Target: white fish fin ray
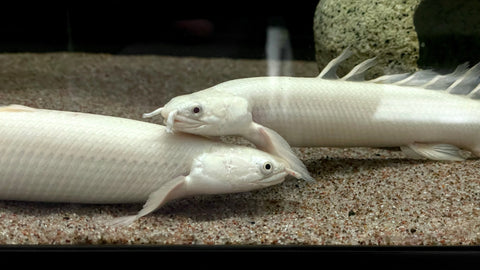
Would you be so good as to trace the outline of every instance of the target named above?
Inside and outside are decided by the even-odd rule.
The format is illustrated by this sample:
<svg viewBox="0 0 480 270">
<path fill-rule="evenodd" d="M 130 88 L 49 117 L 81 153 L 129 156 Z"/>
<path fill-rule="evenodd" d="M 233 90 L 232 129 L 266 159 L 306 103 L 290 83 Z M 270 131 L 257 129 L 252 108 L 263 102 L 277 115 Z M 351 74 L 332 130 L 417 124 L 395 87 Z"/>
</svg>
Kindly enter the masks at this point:
<svg viewBox="0 0 480 270">
<path fill-rule="evenodd" d="M 467 71 L 458 79 L 451 85 L 447 88 L 447 92 L 453 94 L 464 94 L 462 95 L 469 94 L 480 82 L 480 63 L 478 63 L 475 65 Z"/>
<path fill-rule="evenodd" d="M 355 66 L 348 74 L 341 78 L 341 80 L 350 81 L 364 81 L 365 79 L 365 72 L 376 64 L 376 56 L 372 58 L 368 59 Z"/>
<path fill-rule="evenodd" d="M 264 127 L 259 130 L 263 135 L 268 137 L 270 141 L 271 145 L 275 146 L 275 150 L 277 155 L 286 160 L 294 171 L 298 172 L 300 178 L 310 182 L 315 182 L 315 178 L 311 177 L 306 167 L 303 163 L 293 152 L 289 144 L 277 133 L 273 130 L 266 127 Z"/>
<path fill-rule="evenodd" d="M 336 72 L 339 65 L 341 63 L 351 56 L 352 54 L 350 47 L 347 47 L 340 55 L 329 62 L 323 69 L 320 73 L 317 78 L 326 79 L 338 79 Z"/>
<path fill-rule="evenodd" d="M 407 157 L 411 159 L 421 159 L 425 158 L 424 156 L 419 154 L 411 148 L 408 146 L 400 146 L 400 149 L 403 154 Z"/>
<path fill-rule="evenodd" d="M 138 219 L 136 215 L 130 215 L 128 216 L 124 216 L 115 218 L 112 220 L 107 222 L 106 225 L 109 226 L 129 226 L 135 222 Z"/>
<path fill-rule="evenodd" d="M 427 89 L 432 90 L 445 90 L 457 80 L 466 72 L 468 71 L 468 62 L 456 66 L 458 67 L 451 73 L 444 75 L 439 75 L 431 81 L 428 83 L 420 87 Z"/>
<path fill-rule="evenodd" d="M 182 194 L 178 191 L 184 184 L 186 180 L 185 176 L 181 175 L 172 179 L 150 194 L 149 197 L 141 210 L 135 215 L 125 216 L 116 218 L 110 221 L 107 225 L 112 226 L 128 226 L 140 218 L 154 211 L 160 207 L 168 201 L 177 197 Z"/>
<path fill-rule="evenodd" d="M 412 74 L 406 78 L 402 80 L 398 81 L 392 84 L 403 86 L 419 86 L 424 85 L 433 80 L 439 75 L 435 72 L 431 70 L 421 70 Z"/>
<path fill-rule="evenodd" d="M 369 82 L 387 84 L 392 84 L 396 82 L 404 79 L 410 76 L 412 74 L 410 73 L 404 73 L 400 74 L 384 75 L 379 77 L 371 80 L 369 80 Z"/>
<path fill-rule="evenodd" d="M 433 160 L 456 161 L 462 161 L 466 158 L 462 156 L 459 148 L 453 145 L 447 144 L 435 144 L 417 143 L 413 143 L 406 146 L 401 146 L 401 149 L 404 154 L 411 158 L 419 158 L 421 157 Z"/>
<path fill-rule="evenodd" d="M 243 134 L 243 137 L 254 143 L 257 148 L 261 150 L 277 156 L 281 158 L 286 161 L 291 168 L 295 173 L 291 174 L 297 178 L 301 178 L 307 181 L 311 182 L 315 182 L 315 178 L 311 177 L 306 167 L 303 163 L 293 152 L 290 146 L 283 137 L 273 130 L 258 124 L 252 123 L 250 130 L 247 134 Z"/>
<path fill-rule="evenodd" d="M 469 98 L 476 99 L 480 98 L 480 84 L 479 84 L 467 95 Z"/>
<path fill-rule="evenodd" d="M 401 74 L 385 75 L 368 81 L 370 82 L 384 84 L 392 84 L 400 86 L 410 86 L 417 87 L 429 90 L 442 90 L 452 94 L 461 95 L 465 95 L 470 98 L 480 98 L 480 91 L 479 87 L 480 83 L 480 62 L 468 70 L 468 62 L 456 66 L 458 67 L 451 73 L 445 75 L 441 75 L 434 71 L 430 70 L 420 70 L 411 74 L 407 73 Z"/>
</svg>

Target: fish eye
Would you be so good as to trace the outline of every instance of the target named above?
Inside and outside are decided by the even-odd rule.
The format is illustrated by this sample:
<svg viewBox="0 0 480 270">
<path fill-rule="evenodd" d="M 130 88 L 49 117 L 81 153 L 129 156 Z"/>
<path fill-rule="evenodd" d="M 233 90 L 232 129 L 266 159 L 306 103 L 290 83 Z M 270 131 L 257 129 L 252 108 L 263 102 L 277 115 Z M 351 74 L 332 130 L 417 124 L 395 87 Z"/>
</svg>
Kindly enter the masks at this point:
<svg viewBox="0 0 480 270">
<path fill-rule="evenodd" d="M 273 170 L 273 164 L 270 162 L 268 161 L 264 163 L 261 169 L 262 169 L 262 172 L 267 175 L 268 174 L 270 174 Z"/>
<path fill-rule="evenodd" d="M 200 114 L 202 110 L 201 106 L 197 105 L 193 107 L 191 111 L 193 114 L 197 114 L 198 116 L 199 112 Z"/>
</svg>

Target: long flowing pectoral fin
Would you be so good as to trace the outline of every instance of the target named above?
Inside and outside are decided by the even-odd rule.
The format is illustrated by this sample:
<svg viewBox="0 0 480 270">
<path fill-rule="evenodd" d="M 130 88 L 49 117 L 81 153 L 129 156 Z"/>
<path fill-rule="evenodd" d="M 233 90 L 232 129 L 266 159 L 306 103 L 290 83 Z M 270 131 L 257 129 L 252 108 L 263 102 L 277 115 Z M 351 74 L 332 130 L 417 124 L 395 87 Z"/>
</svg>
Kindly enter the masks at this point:
<svg viewBox="0 0 480 270">
<path fill-rule="evenodd" d="M 182 195 L 182 187 L 184 187 L 186 176 L 178 176 L 170 181 L 161 186 L 161 187 L 150 194 L 149 197 L 141 210 L 135 215 L 120 217 L 113 219 L 108 225 L 112 226 L 117 225 L 128 226 L 130 225 L 141 217 L 146 215 L 154 211 L 160 207 L 165 203 L 170 200 L 174 199 Z"/>
<path fill-rule="evenodd" d="M 256 145 L 257 148 L 261 150 L 278 156 L 286 161 L 290 166 L 293 171 L 292 174 L 293 175 L 299 174 L 295 178 L 301 178 L 308 181 L 315 181 L 314 177 L 311 177 L 306 167 L 303 163 L 293 152 L 289 144 L 283 137 L 273 130 L 261 125 L 253 123 L 247 135 L 243 136 Z"/>
<path fill-rule="evenodd" d="M 462 156 L 458 147 L 448 144 L 430 144 L 418 143 L 414 143 L 406 146 L 401 146 L 401 149 L 404 154 L 411 158 L 425 158 L 433 160 L 437 160 L 460 161 L 465 160 L 465 157 Z"/>
</svg>

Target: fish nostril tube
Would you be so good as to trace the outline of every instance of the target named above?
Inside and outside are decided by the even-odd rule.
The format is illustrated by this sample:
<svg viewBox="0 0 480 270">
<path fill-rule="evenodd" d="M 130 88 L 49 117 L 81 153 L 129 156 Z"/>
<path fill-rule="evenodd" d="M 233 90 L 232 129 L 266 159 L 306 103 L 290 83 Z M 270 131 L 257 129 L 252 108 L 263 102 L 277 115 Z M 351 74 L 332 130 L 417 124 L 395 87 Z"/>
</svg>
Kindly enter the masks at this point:
<svg viewBox="0 0 480 270">
<path fill-rule="evenodd" d="M 158 115 L 162 113 L 163 107 L 161 107 L 149 113 L 145 113 L 141 116 L 144 118 L 150 118 Z"/>
</svg>

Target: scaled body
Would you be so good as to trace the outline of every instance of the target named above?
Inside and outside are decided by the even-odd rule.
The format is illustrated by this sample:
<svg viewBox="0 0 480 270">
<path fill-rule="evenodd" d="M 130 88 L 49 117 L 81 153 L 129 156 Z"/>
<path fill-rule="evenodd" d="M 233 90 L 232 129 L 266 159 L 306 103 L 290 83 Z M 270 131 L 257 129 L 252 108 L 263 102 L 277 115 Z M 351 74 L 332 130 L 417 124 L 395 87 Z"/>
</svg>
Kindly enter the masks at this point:
<svg viewBox="0 0 480 270">
<path fill-rule="evenodd" d="M 445 143 L 476 151 L 480 150 L 480 101 L 463 96 L 450 94 L 443 91 L 420 89 L 416 87 L 366 82 L 358 82 L 312 78 L 272 77 L 260 77 L 230 81 L 214 87 L 222 91 L 247 98 L 251 104 L 253 121 L 276 131 L 292 146 L 358 147 L 362 146 L 373 147 L 387 147 L 408 145 L 414 143 Z"/>
<path fill-rule="evenodd" d="M 343 147 L 391 147 L 398 146 L 409 156 L 415 158 L 422 157 L 437 160 L 463 160 L 459 147 L 468 150 L 480 157 L 480 103 L 478 99 L 480 91 L 480 63 L 467 70 L 467 64 L 460 65 L 453 73 L 441 75 L 429 70 L 423 70 L 410 74 L 387 75 L 368 81 L 363 80 L 365 71 L 375 64 L 374 58 L 368 59 L 354 67 L 348 74 L 341 78 L 336 75 L 337 66 L 352 53 L 347 49 L 324 68 L 317 78 L 261 77 L 232 80 L 191 94 L 175 97 L 163 107 L 145 116 L 162 115 L 169 129 L 207 136 L 230 135 L 240 135 L 251 141 L 258 147 L 283 158 L 308 177 L 300 161 L 293 156 L 289 146 Z M 262 126 L 273 131 L 267 137 L 258 132 Z M 279 143 L 266 145 L 267 138 L 276 138 Z"/>
<path fill-rule="evenodd" d="M 143 209 L 135 216 L 120 219 L 119 222 L 128 224 L 136 219 L 153 211 L 169 200 L 197 194 L 212 194 L 247 191 L 279 183 L 289 174 L 295 174 L 285 167 L 282 160 L 253 148 L 216 142 L 198 136 L 187 134 L 167 134 L 164 126 L 122 118 L 83 113 L 37 109 L 16 105 L 0 107 L 0 199 L 38 201 L 88 203 L 119 203 L 146 202 Z"/>
</svg>

